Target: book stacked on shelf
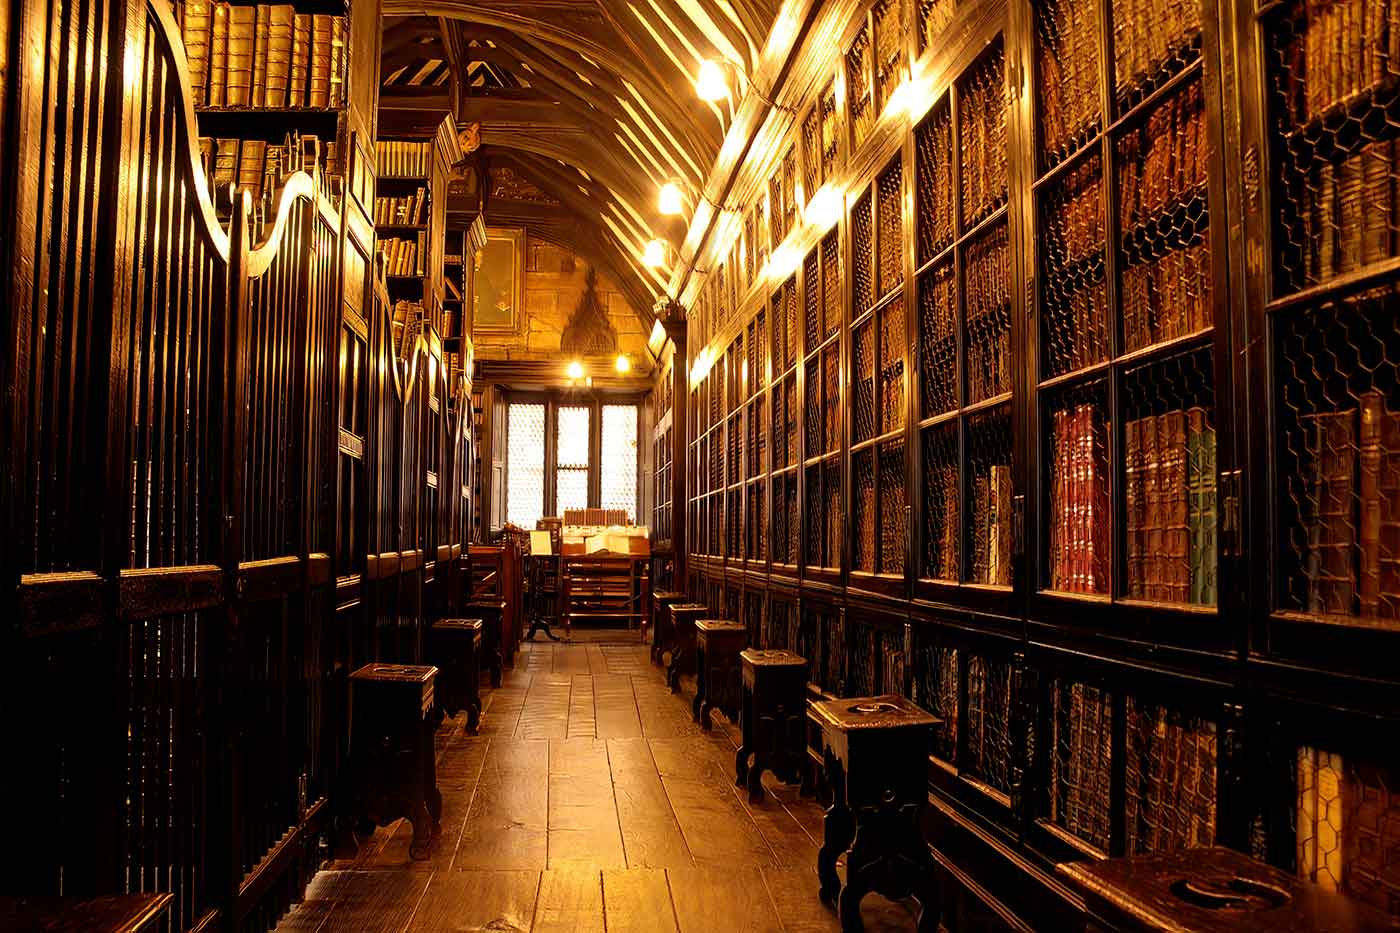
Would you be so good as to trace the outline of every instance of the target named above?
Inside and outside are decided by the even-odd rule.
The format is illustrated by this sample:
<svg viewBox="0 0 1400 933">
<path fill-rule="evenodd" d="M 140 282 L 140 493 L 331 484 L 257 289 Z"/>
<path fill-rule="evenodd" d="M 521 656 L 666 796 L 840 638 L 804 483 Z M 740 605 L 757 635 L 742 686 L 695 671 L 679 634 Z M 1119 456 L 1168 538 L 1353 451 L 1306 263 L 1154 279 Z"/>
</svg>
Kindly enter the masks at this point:
<svg viewBox="0 0 1400 933">
<path fill-rule="evenodd" d="M 399 177 L 425 177 L 429 172 L 431 149 L 431 142 L 419 142 L 388 140 L 377 140 L 376 145 L 377 164 L 380 176 Z"/>
<path fill-rule="evenodd" d="M 966 364 L 968 397 L 970 402 L 978 402 L 1010 391 L 1010 297 L 1007 272 L 1007 247 L 1005 226 L 1000 226 L 993 234 L 971 245 L 966 252 L 964 283 L 967 324 Z"/>
<path fill-rule="evenodd" d="M 1109 808 L 1112 767 L 1111 755 L 1112 733 L 1112 697 L 1107 691 L 1077 682 L 1067 685 L 1059 683 L 1055 692 L 1056 750 L 1051 757 L 1052 816 L 1064 829 L 1103 850 L 1108 850 L 1111 831 Z"/>
<path fill-rule="evenodd" d="M 1386 398 L 1376 390 L 1362 394 L 1358 408 L 1303 416 L 1301 420 L 1307 456 L 1312 466 L 1307 474 L 1303 519 L 1306 544 L 1307 612 L 1318 614 L 1357 617 L 1393 625 L 1400 616 L 1400 412 L 1391 409 Z"/>
<path fill-rule="evenodd" d="M 1216 547 L 1215 430 L 1205 409 L 1194 407 L 1128 421 L 1125 426 L 1125 485 L 1128 567 L 1127 593 L 1130 598 L 1208 605 L 1216 604 Z"/>
<path fill-rule="evenodd" d="M 377 250 L 384 259 L 386 275 L 402 277 L 426 276 L 426 231 L 418 231 L 413 239 L 391 237 L 377 240 Z"/>
<path fill-rule="evenodd" d="M 399 350 L 401 356 L 406 359 L 421 331 L 424 314 L 421 302 L 398 299 L 393 305 L 391 311 L 394 344 Z"/>
<path fill-rule="evenodd" d="M 1126 267 L 1122 274 L 1122 295 L 1125 345 L 1129 352 L 1201 331 L 1213 325 L 1210 245 L 1208 237 L 1203 233 L 1199 241 L 1188 247 L 1172 251 L 1148 261 Z"/>
<path fill-rule="evenodd" d="M 1202 82 L 1192 81 L 1183 90 L 1152 110 L 1140 128 L 1122 137 L 1118 143 L 1120 226 L 1125 238 L 1132 239 L 1138 228 L 1153 221 L 1171 218 L 1172 209 L 1184 206 L 1194 199 L 1204 197 L 1209 157 L 1205 122 Z"/>
<path fill-rule="evenodd" d="M 1193 58 L 1201 33 L 1200 0 L 1114 0 L 1112 7 L 1116 81 L 1119 93 L 1144 85 L 1151 79 L 1170 70 L 1173 63 L 1184 63 Z"/>
<path fill-rule="evenodd" d="M 1040 125 L 1041 151 L 1057 160 L 1075 150 L 1097 127 L 1099 94 L 1098 17 L 1096 0 L 1053 0 L 1037 6 L 1037 33 L 1039 37 L 1037 63 L 1040 94 Z"/>
<path fill-rule="evenodd" d="M 375 198 L 375 223 L 385 225 L 419 225 L 427 223 L 427 192 L 425 187 L 419 186 L 413 194 L 398 197 L 380 196 Z"/>
<path fill-rule="evenodd" d="M 1400 253 L 1400 237 L 1396 236 L 1397 215 L 1400 211 L 1400 197 L 1393 174 L 1400 163 L 1400 139 L 1371 142 L 1350 153 L 1339 162 L 1320 161 L 1309 170 L 1311 177 L 1304 188 L 1300 214 L 1307 244 L 1303 259 L 1306 282 L 1320 282 Z"/>
<path fill-rule="evenodd" d="M 1011 468 L 1006 463 L 990 466 L 983 474 L 972 478 L 972 506 L 973 564 L 971 576 L 975 583 L 1008 586 L 1012 583 L 1012 486 Z"/>
<path fill-rule="evenodd" d="M 1395 76 L 1400 73 L 1400 4 L 1393 0 L 1302 0 L 1307 15 L 1302 40 L 1286 53 L 1285 67 L 1289 69 L 1289 89 L 1296 119 L 1301 122 L 1350 101 L 1365 92 L 1376 91 L 1384 81 L 1393 85 Z"/>
<path fill-rule="evenodd" d="M 935 467 L 929 480 L 929 507 L 933 512 L 931 527 L 930 556 L 933 565 L 930 569 L 933 577 L 956 581 L 960 578 L 958 537 L 960 523 L 959 519 L 958 468 L 951 463 Z"/>
<path fill-rule="evenodd" d="M 1215 724 L 1176 713 L 1160 705 L 1139 703 L 1129 696 L 1127 708 L 1126 753 L 1126 849 L 1130 855 L 1212 845 L 1215 841 L 1216 805 L 1217 741 Z"/>
<path fill-rule="evenodd" d="M 336 108 L 345 106 L 346 21 L 343 16 L 298 13 L 292 4 L 237 5 L 215 0 L 185 0 L 178 12 L 196 106 L 215 108 Z"/>
<path fill-rule="evenodd" d="M 288 134 L 281 145 L 254 139 L 200 137 L 199 143 L 204 172 L 210 183 L 216 207 L 226 209 L 231 203 L 231 193 L 234 188 L 249 190 L 255 203 L 274 193 L 283 177 L 297 171 L 313 171 L 319 160 L 323 172 L 335 172 L 335 144 L 323 144 L 316 136 Z"/>
<path fill-rule="evenodd" d="M 1095 404 L 1085 403 L 1055 411 L 1053 420 L 1050 511 L 1050 587 L 1058 591 L 1084 593 L 1106 593 L 1108 589 L 1108 568 L 1110 564 L 1108 482 L 1108 469 L 1102 437 L 1104 427 Z"/>
</svg>

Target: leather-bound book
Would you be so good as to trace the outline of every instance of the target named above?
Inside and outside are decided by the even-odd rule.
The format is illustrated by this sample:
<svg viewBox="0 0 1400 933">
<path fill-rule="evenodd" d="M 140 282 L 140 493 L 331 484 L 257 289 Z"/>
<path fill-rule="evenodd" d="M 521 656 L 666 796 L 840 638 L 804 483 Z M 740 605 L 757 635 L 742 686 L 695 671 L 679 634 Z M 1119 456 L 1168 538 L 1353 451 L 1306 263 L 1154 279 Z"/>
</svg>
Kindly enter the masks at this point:
<svg viewBox="0 0 1400 933">
<path fill-rule="evenodd" d="M 290 54 L 288 87 L 286 107 L 303 107 L 307 105 L 307 86 L 311 49 L 311 18 L 310 14 L 294 13 L 293 20 L 293 36 Z"/>
<path fill-rule="evenodd" d="M 229 31 L 227 59 L 227 81 L 226 102 L 229 107 L 250 107 L 253 76 L 256 26 L 256 8 L 247 6 L 230 6 L 229 11 Z"/>
<path fill-rule="evenodd" d="M 269 6 L 268 23 L 268 47 L 266 67 L 266 106 L 273 108 L 283 108 L 289 105 L 289 91 L 293 52 L 294 22 L 295 16 L 294 9 L 289 3 Z"/>
<path fill-rule="evenodd" d="M 186 51 L 195 107 L 202 106 L 208 101 L 209 57 L 213 19 L 210 0 L 186 0 L 182 22 L 182 38 Z"/>
<path fill-rule="evenodd" d="M 258 108 L 266 107 L 267 68 L 269 57 L 270 19 L 271 8 L 265 4 L 257 4 L 254 33 L 253 73 L 251 95 L 251 106 Z"/>
<path fill-rule="evenodd" d="M 226 2 L 214 2 L 211 6 L 211 27 L 206 102 L 209 106 L 218 107 L 225 106 L 227 101 L 229 21 L 230 8 Z"/>
</svg>

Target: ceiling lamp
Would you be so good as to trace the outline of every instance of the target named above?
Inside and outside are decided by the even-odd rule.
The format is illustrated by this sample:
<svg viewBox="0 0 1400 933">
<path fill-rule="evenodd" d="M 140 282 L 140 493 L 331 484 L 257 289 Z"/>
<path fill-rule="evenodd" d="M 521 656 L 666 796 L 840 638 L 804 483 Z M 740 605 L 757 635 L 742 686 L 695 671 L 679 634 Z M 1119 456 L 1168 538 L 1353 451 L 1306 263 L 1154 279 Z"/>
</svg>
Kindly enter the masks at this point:
<svg viewBox="0 0 1400 933">
<path fill-rule="evenodd" d="M 683 197 L 680 187 L 673 181 L 668 181 L 660 188 L 658 208 L 661 213 L 667 215 L 676 215 L 683 212 Z"/>
<path fill-rule="evenodd" d="M 703 101 L 714 102 L 723 99 L 729 95 L 729 88 L 723 71 L 720 65 L 714 61 L 706 59 L 701 62 L 695 85 L 697 94 Z"/>
<path fill-rule="evenodd" d="M 626 354 L 619 354 L 616 358 L 615 365 L 617 371 L 624 374 L 630 371 L 631 365 L 630 360 Z"/>
<path fill-rule="evenodd" d="M 653 239 L 647 242 L 642 258 L 643 263 L 649 267 L 656 268 L 664 265 L 666 261 L 666 250 L 665 243 L 659 239 Z"/>
<path fill-rule="evenodd" d="M 569 363 L 566 371 L 569 378 L 576 381 L 583 378 L 584 372 L 581 361 L 575 360 Z"/>
</svg>

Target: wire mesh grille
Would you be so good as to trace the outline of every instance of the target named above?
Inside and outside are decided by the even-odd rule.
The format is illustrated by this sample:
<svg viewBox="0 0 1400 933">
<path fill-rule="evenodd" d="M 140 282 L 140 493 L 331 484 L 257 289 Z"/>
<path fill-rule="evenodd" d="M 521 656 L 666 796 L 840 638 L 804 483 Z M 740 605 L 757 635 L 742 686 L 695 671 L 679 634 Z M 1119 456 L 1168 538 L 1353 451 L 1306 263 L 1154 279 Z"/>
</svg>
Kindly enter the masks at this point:
<svg viewBox="0 0 1400 933">
<path fill-rule="evenodd" d="M 1127 561 L 1126 593 L 1131 598 L 1214 605 L 1217 599 L 1216 578 L 1217 557 L 1216 444 L 1212 382 L 1213 367 L 1210 349 L 1204 349 L 1127 372 L 1123 382 L 1124 416 L 1124 487 Z"/>
<path fill-rule="evenodd" d="M 854 618 L 847 617 L 847 625 L 849 629 L 849 657 L 848 661 L 846 691 L 851 696 L 874 696 L 879 689 L 877 682 L 881 654 L 880 633 L 877 629 Z"/>
<path fill-rule="evenodd" d="M 822 294 L 824 327 L 823 338 L 828 338 L 835 334 L 841 325 L 841 289 L 839 255 L 839 242 L 836 232 L 831 232 L 821 243 L 822 269 Z"/>
<path fill-rule="evenodd" d="M 1184 68 L 1199 58 L 1201 34 L 1200 0 L 1112 0 L 1112 22 L 1116 100 L 1120 113 L 1151 93 Z"/>
<path fill-rule="evenodd" d="M 753 323 L 753 333 L 750 339 L 749 370 L 750 392 L 760 391 L 767 383 L 768 361 L 768 349 L 767 320 L 765 312 L 759 311 Z"/>
<path fill-rule="evenodd" d="M 763 590 L 745 590 L 743 594 L 744 613 L 742 618 L 746 626 L 748 643 L 755 646 L 759 645 L 766 619 L 764 595 Z"/>
<path fill-rule="evenodd" d="M 882 113 L 903 76 L 904 52 L 903 32 L 901 28 L 901 5 L 899 0 L 879 0 L 872 9 L 876 43 L 875 59 L 876 103 L 875 114 Z"/>
<path fill-rule="evenodd" d="M 873 102 L 872 73 L 871 60 L 872 52 L 868 25 L 859 30 L 846 54 L 846 83 L 854 150 L 859 150 L 875 123 L 876 113 Z"/>
<path fill-rule="evenodd" d="M 1007 100 L 1005 87 L 1003 52 L 999 41 L 958 81 L 958 102 L 961 137 L 960 182 L 962 223 L 965 231 L 1006 203 L 1008 191 L 1007 150 Z"/>
<path fill-rule="evenodd" d="M 875 404 L 875 322 L 872 317 L 857 327 L 852 336 L 852 370 L 850 388 L 852 395 L 852 442 L 858 442 L 875 436 L 877 426 Z"/>
<path fill-rule="evenodd" d="M 637 407 L 633 405 L 603 405 L 602 410 L 600 473 L 600 506 L 605 509 L 624 510 L 632 521 L 637 519 L 636 501 L 637 487 Z"/>
<path fill-rule="evenodd" d="M 920 55 L 933 46 L 952 22 L 957 8 L 957 0 L 918 0 L 917 14 L 918 18 L 917 26 L 919 43 L 918 50 Z"/>
<path fill-rule="evenodd" d="M 725 520 L 727 527 L 727 539 L 726 556 L 741 559 L 744 555 L 744 537 L 743 533 L 744 501 L 743 490 L 737 489 L 725 494 Z M 725 618 L 737 618 L 733 614 Z"/>
<path fill-rule="evenodd" d="M 1116 142 L 1120 226 L 1123 257 L 1122 294 L 1124 341 L 1130 351 L 1199 331 L 1211 325 L 1211 278 L 1206 180 L 1208 158 L 1201 82 L 1196 80 L 1152 110 L 1142 124 Z"/>
<path fill-rule="evenodd" d="M 766 470 L 765 459 L 767 433 L 766 428 L 766 397 L 761 397 L 749 405 L 748 422 L 749 429 L 748 450 L 748 478 L 760 477 Z"/>
<path fill-rule="evenodd" d="M 805 445 L 804 456 L 809 457 L 818 455 L 824 451 L 823 434 L 823 383 L 821 367 L 821 359 L 817 358 L 807 364 L 806 368 L 804 389 L 806 397 L 805 412 Z"/>
<path fill-rule="evenodd" d="M 797 563 L 799 518 L 797 508 L 797 474 L 795 471 L 773 477 L 773 523 L 772 558 L 775 563 L 792 564 Z"/>
<path fill-rule="evenodd" d="M 1297 803 L 1292 813 L 1295 842 L 1295 869 L 1299 876 L 1328 890 L 1343 893 L 1395 915 L 1400 915 L 1400 791 L 1400 782 L 1394 770 L 1364 759 L 1306 745 L 1297 747 L 1294 783 Z"/>
<path fill-rule="evenodd" d="M 1109 350 L 1105 313 L 1104 256 L 1104 220 L 1101 165 L 1096 154 L 1066 170 L 1041 197 L 1041 227 L 1043 351 L 1043 372 L 1049 376 L 1061 375 L 1105 360 Z"/>
<path fill-rule="evenodd" d="M 729 375 L 727 379 L 728 391 L 728 411 L 732 413 L 741 407 L 746 398 L 745 341 L 745 334 L 741 331 L 735 338 L 729 349 L 728 360 Z"/>
<path fill-rule="evenodd" d="M 1100 65 L 1097 0 L 1048 0 L 1035 6 L 1037 84 L 1038 88 L 1039 151 L 1043 170 L 1058 163 L 1086 143 L 1097 131 L 1101 123 L 1099 103 Z"/>
<path fill-rule="evenodd" d="M 809 681 L 820 686 L 822 675 L 822 638 L 820 614 L 813 607 L 803 606 L 793 632 L 791 647 L 795 652 L 809 661 Z"/>
<path fill-rule="evenodd" d="M 737 585 L 726 585 L 723 591 L 723 619 L 735 621 L 741 621 L 741 598 L 742 592 Z"/>
<path fill-rule="evenodd" d="M 809 202 L 821 184 L 822 172 L 822 152 L 821 107 L 819 102 L 804 118 L 802 129 L 802 173 L 804 189 L 804 196 Z"/>
<path fill-rule="evenodd" d="M 1110 786 L 1112 770 L 1112 699 L 1108 691 L 1086 684 L 1059 679 L 1052 682 L 1052 753 L 1050 757 L 1050 818 L 1062 828 L 1104 852 L 1108 851 L 1111 832 L 1110 805 Z"/>
<path fill-rule="evenodd" d="M 834 458 L 823 462 L 822 467 L 822 488 L 825 499 L 825 540 L 823 550 L 824 566 L 835 568 L 840 566 L 843 549 L 842 541 L 845 530 L 843 519 L 843 493 L 841 485 L 841 473 L 839 461 Z"/>
<path fill-rule="evenodd" d="M 1214 723 L 1129 696 L 1126 700 L 1125 787 L 1126 851 L 1131 855 L 1211 845 L 1215 842 L 1217 750 L 1216 727 Z"/>
<path fill-rule="evenodd" d="M 822 175 L 824 179 L 833 177 L 839 165 L 840 160 L 841 114 L 837 102 L 834 79 L 825 88 L 820 98 L 822 151 Z"/>
<path fill-rule="evenodd" d="M 872 306 L 874 299 L 874 284 L 872 280 L 873 245 L 871 207 L 871 196 L 868 191 L 858 201 L 851 214 L 852 269 L 853 293 L 852 317 L 858 317 Z"/>
<path fill-rule="evenodd" d="M 968 532 L 969 580 L 980 584 L 1010 586 L 1012 582 L 1012 450 L 1013 438 L 1010 409 L 1002 408 L 970 417 L 967 424 L 967 472 L 970 485 L 970 511 L 967 517 Z"/>
<path fill-rule="evenodd" d="M 509 404 L 507 428 L 506 502 L 507 520 L 520 527 L 533 528 L 536 522 L 544 513 L 545 406 L 541 404 Z"/>
<path fill-rule="evenodd" d="M 907 662 L 903 632 L 887 632 L 881 633 L 881 677 L 879 690 L 883 693 L 907 694 Z"/>
<path fill-rule="evenodd" d="M 822 282 L 819 251 L 815 248 L 805 257 L 803 269 L 804 293 L 805 343 L 804 351 L 809 353 L 816 347 L 824 335 L 822 319 Z"/>
<path fill-rule="evenodd" d="M 958 408 L 958 356 L 956 322 L 957 313 L 954 268 L 951 262 L 944 262 L 929 270 L 919 279 L 921 395 L 922 416 L 929 417 Z"/>
<path fill-rule="evenodd" d="M 766 513 L 764 484 L 761 482 L 749 483 L 747 488 L 748 504 L 748 558 L 760 560 L 767 560 L 768 525 Z"/>
<path fill-rule="evenodd" d="M 1053 394 L 1047 414 L 1047 446 L 1042 458 L 1049 471 L 1044 507 L 1049 525 L 1048 548 L 1049 588 L 1063 592 L 1109 593 L 1110 553 L 1110 525 L 1107 441 L 1109 424 L 1103 382 L 1096 382 Z"/>
<path fill-rule="evenodd" d="M 771 214 L 770 227 L 771 245 L 774 249 L 781 243 L 787 231 L 787 211 L 784 199 L 783 180 L 780 166 L 778 171 L 769 179 L 768 192 Z"/>
<path fill-rule="evenodd" d="M 876 475 L 875 452 L 872 448 L 864 448 L 851 456 L 853 508 L 852 525 L 854 533 L 852 560 L 851 566 L 853 570 L 872 572 L 876 570 L 877 523 L 876 506 Z"/>
<path fill-rule="evenodd" d="M 906 541 L 907 533 L 905 455 L 905 448 L 902 441 L 882 444 L 879 453 L 879 502 L 880 516 L 879 539 L 880 543 L 879 568 L 881 573 L 902 574 L 905 568 Z"/>
<path fill-rule="evenodd" d="M 1293 1 L 1277 11 L 1268 23 L 1266 58 L 1270 81 L 1275 216 L 1276 290 L 1281 293 L 1321 283 L 1400 253 L 1400 206 L 1397 202 L 1395 140 L 1400 134 L 1400 53 L 1395 5 L 1381 3 L 1374 0 L 1339 0 L 1326 4 Z"/>
<path fill-rule="evenodd" d="M 1005 793 L 1011 790 L 1011 664 L 970 653 L 967 660 L 966 717 L 966 739 L 964 760 L 960 764 L 960 770 Z"/>
<path fill-rule="evenodd" d="M 807 567 L 819 567 L 826 566 L 825 561 L 824 546 L 826 542 L 826 513 L 830 506 L 822 485 L 822 465 L 815 465 L 805 470 L 806 498 L 804 513 L 807 524 L 806 536 L 804 546 L 803 561 Z"/>
<path fill-rule="evenodd" d="M 793 643 L 795 634 L 795 606 L 790 600 L 770 597 L 767 603 L 767 612 L 763 620 L 760 645 L 767 649 L 787 649 Z"/>
<path fill-rule="evenodd" d="M 878 393 L 880 408 L 879 418 L 881 433 L 887 433 L 904 427 L 906 415 L 905 392 L 905 327 L 904 298 L 900 294 L 878 310 L 880 329 L 879 366 L 879 380 Z"/>
<path fill-rule="evenodd" d="M 923 433 L 924 507 L 924 552 L 922 574 L 925 578 L 958 581 L 960 577 L 960 513 L 958 431 L 956 421 L 926 428 Z"/>
<path fill-rule="evenodd" d="M 967 396 L 970 403 L 976 403 L 1011 391 L 1011 383 L 1009 262 L 1006 224 L 999 224 L 967 246 L 964 263 L 964 287 L 966 322 L 966 346 Z"/>
<path fill-rule="evenodd" d="M 835 612 L 822 612 L 821 617 L 821 626 L 823 645 L 823 663 L 822 678 L 819 684 L 823 690 L 839 696 L 850 695 L 847 685 L 848 681 L 847 661 L 848 657 L 846 627 L 846 622 L 842 614 Z"/>
<path fill-rule="evenodd" d="M 1400 289 L 1392 285 L 1275 317 L 1276 401 L 1279 543 L 1282 574 L 1281 608 L 1318 615 L 1361 619 L 1389 628 L 1400 627 L 1400 313 Z"/>
<path fill-rule="evenodd" d="M 915 133 L 916 186 L 915 197 L 915 212 L 917 227 L 918 261 L 921 265 L 933 259 L 935 255 L 952 243 L 954 236 L 954 196 L 952 126 L 950 109 L 946 96 L 921 123 Z"/>
<path fill-rule="evenodd" d="M 727 447 L 727 454 L 726 458 L 728 469 L 726 482 L 731 485 L 738 482 L 740 477 L 741 467 L 743 423 L 740 414 L 736 413 L 728 418 L 726 427 Z"/>
<path fill-rule="evenodd" d="M 781 308 L 775 308 L 773 321 L 774 329 L 774 340 L 773 353 L 775 373 L 784 373 L 793 366 L 797 357 L 797 279 L 795 275 L 787 280 L 783 287 Z"/>
<path fill-rule="evenodd" d="M 902 218 L 903 211 L 902 192 L 902 165 L 898 158 L 877 178 L 876 187 L 878 220 L 877 259 L 879 294 L 884 295 L 901 285 L 903 280 L 904 246 Z"/>
<path fill-rule="evenodd" d="M 823 429 L 823 452 L 837 451 L 841 445 L 839 416 L 840 390 L 840 372 L 839 347 L 832 343 L 822 353 L 822 381 L 824 386 L 822 419 Z"/>
<path fill-rule="evenodd" d="M 913 638 L 913 659 L 911 685 L 912 699 L 933 715 L 943 720 L 941 728 L 932 731 L 930 754 L 950 764 L 955 764 L 958 740 L 960 683 L 959 674 L 959 654 L 956 648 L 939 643 L 931 633 L 916 629 Z"/>
</svg>

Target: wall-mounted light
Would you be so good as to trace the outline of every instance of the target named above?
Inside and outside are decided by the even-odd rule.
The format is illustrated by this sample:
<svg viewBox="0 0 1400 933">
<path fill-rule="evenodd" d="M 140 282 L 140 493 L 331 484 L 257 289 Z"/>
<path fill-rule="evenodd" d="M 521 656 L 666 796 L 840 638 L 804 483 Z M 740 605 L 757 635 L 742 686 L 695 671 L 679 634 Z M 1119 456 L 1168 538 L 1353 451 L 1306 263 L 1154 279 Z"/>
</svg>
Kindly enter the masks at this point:
<svg viewBox="0 0 1400 933">
<path fill-rule="evenodd" d="M 625 354 L 618 354 L 615 361 L 615 367 L 618 372 L 624 374 L 631 370 L 631 363 L 629 357 Z"/>
<path fill-rule="evenodd" d="M 696 92 L 700 99 L 709 102 L 715 102 L 725 98 L 729 95 L 729 88 L 723 70 L 719 64 L 712 60 L 706 59 L 701 62 L 695 83 Z"/>
<path fill-rule="evenodd" d="M 839 220 L 842 206 L 842 196 L 840 191 L 832 185 L 823 185 L 806 204 L 803 211 L 803 221 L 809 225 L 820 230 L 828 229 Z"/>
<path fill-rule="evenodd" d="M 566 369 L 566 373 L 571 380 L 578 380 L 584 377 L 584 372 L 582 362 L 575 360 L 569 363 Z"/>
<path fill-rule="evenodd" d="M 683 194 L 679 186 L 673 181 L 667 181 L 660 189 L 658 201 L 658 210 L 665 215 L 676 215 L 682 213 L 684 208 L 683 199 Z"/>
<path fill-rule="evenodd" d="M 666 261 L 666 245 L 661 239 L 652 239 L 646 244 L 642 258 L 642 262 L 649 267 L 656 268 L 664 265 Z"/>
</svg>

